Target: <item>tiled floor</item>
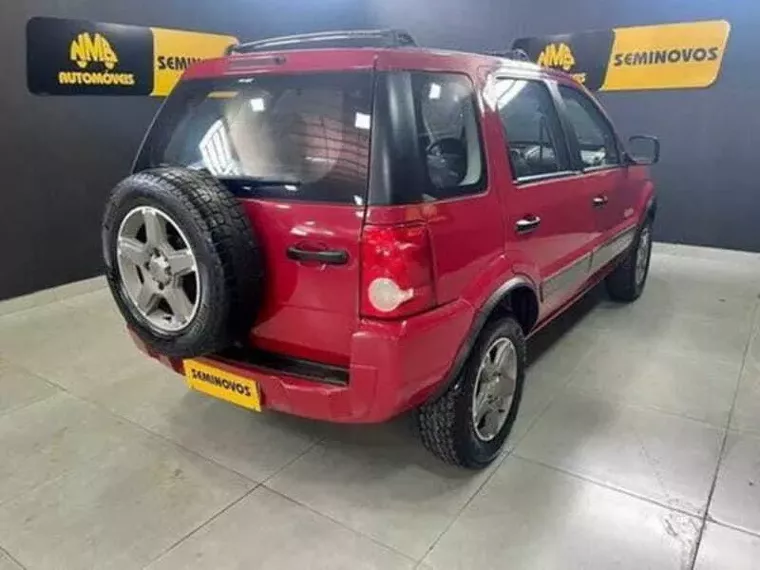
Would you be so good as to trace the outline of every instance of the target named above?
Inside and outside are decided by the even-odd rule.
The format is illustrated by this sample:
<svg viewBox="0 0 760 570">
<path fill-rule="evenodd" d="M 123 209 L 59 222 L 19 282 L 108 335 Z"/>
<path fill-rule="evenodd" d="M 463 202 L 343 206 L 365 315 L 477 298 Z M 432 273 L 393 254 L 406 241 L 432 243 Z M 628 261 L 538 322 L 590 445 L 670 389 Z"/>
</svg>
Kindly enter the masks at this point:
<svg viewBox="0 0 760 570">
<path fill-rule="evenodd" d="M 332 426 L 273 414 L 257 415 L 186 391 L 182 379 L 141 356 L 131 345 L 106 290 L 74 287 L 0 305 L 0 570 L 24 568 L 258 568 L 377 568 L 658 569 L 683 568 L 740 570 L 760 567 L 760 255 L 658 245 L 646 294 L 632 306 L 613 305 L 598 291 L 529 344 L 532 358 L 522 409 L 504 456 L 489 471 L 473 473 L 445 466 L 426 453 L 416 439 L 411 416 L 379 427 Z"/>
</svg>

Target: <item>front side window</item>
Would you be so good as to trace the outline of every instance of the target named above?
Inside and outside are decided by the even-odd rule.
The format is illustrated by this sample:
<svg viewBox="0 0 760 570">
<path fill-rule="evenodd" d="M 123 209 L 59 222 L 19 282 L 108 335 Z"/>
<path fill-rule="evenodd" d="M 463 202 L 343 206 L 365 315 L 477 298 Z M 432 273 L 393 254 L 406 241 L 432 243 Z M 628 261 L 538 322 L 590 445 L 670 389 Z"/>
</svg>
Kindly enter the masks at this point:
<svg viewBox="0 0 760 570">
<path fill-rule="evenodd" d="M 485 185 L 484 164 L 473 85 L 467 77 L 461 75 L 440 73 L 412 73 L 412 87 L 415 104 L 417 137 L 430 183 L 426 193 L 426 199 L 442 199 L 481 192 Z"/>
<path fill-rule="evenodd" d="M 560 85 L 559 90 L 565 104 L 568 120 L 575 133 L 578 142 L 579 158 L 584 168 L 608 167 L 621 164 L 615 134 L 607 121 L 592 101 L 584 94 L 576 89 Z"/>
<path fill-rule="evenodd" d="M 192 81 L 181 84 L 167 102 L 147 143 L 147 167 L 169 164 L 207 171 L 227 184 L 245 189 L 257 196 L 302 200 L 362 204 L 366 201 L 371 121 L 371 74 L 367 72 L 269 76 L 221 81 Z"/>
<path fill-rule="evenodd" d="M 514 178 L 519 181 L 563 172 L 569 170 L 569 165 L 565 142 L 559 118 L 549 90 L 542 82 L 508 79 L 498 80 L 495 86 L 495 99 L 508 147 L 509 156 Z"/>
</svg>

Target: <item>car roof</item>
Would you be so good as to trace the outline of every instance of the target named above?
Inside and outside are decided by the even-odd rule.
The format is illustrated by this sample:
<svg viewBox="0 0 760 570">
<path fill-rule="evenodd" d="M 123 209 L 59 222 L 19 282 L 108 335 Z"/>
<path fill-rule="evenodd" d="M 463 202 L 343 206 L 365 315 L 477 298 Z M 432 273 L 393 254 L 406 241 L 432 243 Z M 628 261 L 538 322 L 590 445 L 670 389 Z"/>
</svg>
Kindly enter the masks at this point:
<svg viewBox="0 0 760 570">
<path fill-rule="evenodd" d="M 559 71 L 542 67 L 534 63 L 495 55 L 417 47 L 354 47 L 350 48 L 327 48 L 293 49 L 270 51 L 256 51 L 248 53 L 235 53 L 219 58 L 199 62 L 189 68 L 183 79 L 215 78 L 258 73 L 299 73 L 375 69 L 383 71 L 406 70 L 474 73 L 480 69 L 520 76 L 525 75 L 566 80 L 569 76 Z"/>
</svg>

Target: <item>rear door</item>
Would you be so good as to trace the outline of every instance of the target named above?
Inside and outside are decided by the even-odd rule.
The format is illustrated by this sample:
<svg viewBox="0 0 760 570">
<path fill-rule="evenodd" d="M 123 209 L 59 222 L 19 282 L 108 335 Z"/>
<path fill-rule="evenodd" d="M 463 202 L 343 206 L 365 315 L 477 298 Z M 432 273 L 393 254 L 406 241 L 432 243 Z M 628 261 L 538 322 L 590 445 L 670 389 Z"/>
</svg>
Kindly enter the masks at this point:
<svg viewBox="0 0 760 570">
<path fill-rule="evenodd" d="M 504 231 L 497 194 L 489 189 L 475 87 L 470 77 L 459 73 L 411 72 L 411 85 L 416 111 L 416 138 L 425 157 L 424 198 L 423 215 L 426 219 L 432 246 L 437 302 L 444 304 L 461 297 L 491 263 L 503 253 Z"/>
<path fill-rule="evenodd" d="M 538 268 L 544 315 L 572 296 L 588 277 L 591 246 L 597 234 L 590 207 L 591 191 L 574 169 L 561 121 L 552 93 L 554 85 L 540 80 L 510 79 L 497 80 L 493 97 L 504 130 L 505 146 L 511 168 L 513 185 L 503 199 L 507 233 L 507 254 L 527 265 L 535 264 Z"/>
<path fill-rule="evenodd" d="M 218 178 L 237 196 L 258 237 L 265 262 L 263 310 L 250 334 L 251 344 L 261 350 L 334 365 L 349 364 L 351 335 L 357 327 L 359 282 L 359 243 L 366 203 L 371 119 L 372 71 L 331 73 L 270 74 L 220 81 L 193 81 L 179 87 L 159 119 L 158 130 L 170 132 L 163 143 L 157 142 L 150 158 L 153 164 L 166 163 L 207 170 Z"/>
</svg>

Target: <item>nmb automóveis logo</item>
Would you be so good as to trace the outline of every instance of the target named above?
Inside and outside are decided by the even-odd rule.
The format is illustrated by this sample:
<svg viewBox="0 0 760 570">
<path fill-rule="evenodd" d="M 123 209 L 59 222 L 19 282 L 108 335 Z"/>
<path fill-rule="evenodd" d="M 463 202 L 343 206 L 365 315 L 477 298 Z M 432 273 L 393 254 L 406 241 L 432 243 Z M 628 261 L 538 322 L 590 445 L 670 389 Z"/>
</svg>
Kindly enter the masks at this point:
<svg viewBox="0 0 760 570">
<path fill-rule="evenodd" d="M 91 85 L 117 85 L 132 86 L 136 83 L 134 73 L 117 72 L 116 69 L 119 59 L 117 54 L 106 37 L 99 33 L 82 32 L 73 39 L 70 46 L 70 60 L 78 67 L 80 71 L 59 71 L 58 80 L 61 85 L 74 85 L 78 84 Z"/>
<path fill-rule="evenodd" d="M 549 67 L 559 67 L 568 73 L 575 65 L 575 59 L 569 46 L 565 43 L 549 43 L 539 55 L 537 63 L 542 66 Z"/>
<path fill-rule="evenodd" d="M 97 23 L 85 21 L 51 18 L 32 18 L 27 25 L 27 80 L 30 91 L 37 94 L 62 95 L 149 95 L 153 89 L 153 37 L 149 28 Z"/>
<path fill-rule="evenodd" d="M 574 79 L 580 83 L 586 84 L 587 74 L 583 72 L 577 73 L 571 73 L 576 64 L 576 61 L 571 48 L 568 44 L 560 42 L 558 43 L 551 43 L 547 45 L 538 57 L 537 63 L 542 66 L 562 69 L 564 71 L 571 74 Z"/>
<path fill-rule="evenodd" d="M 40 95 L 142 95 L 167 96 L 188 66 L 202 60 L 221 56 L 229 45 L 237 43 L 237 39 L 232 36 L 199 32 L 42 17 L 34 17 L 27 22 L 27 81 L 30 92 Z"/>
<path fill-rule="evenodd" d="M 578 82 L 593 90 L 599 88 L 604 80 L 607 60 L 613 41 L 613 35 L 611 30 L 605 30 L 576 34 L 570 34 L 544 37 L 522 38 L 515 41 L 512 48 L 524 50 L 531 60 L 545 67 L 561 70 L 569 74 Z"/>
</svg>

